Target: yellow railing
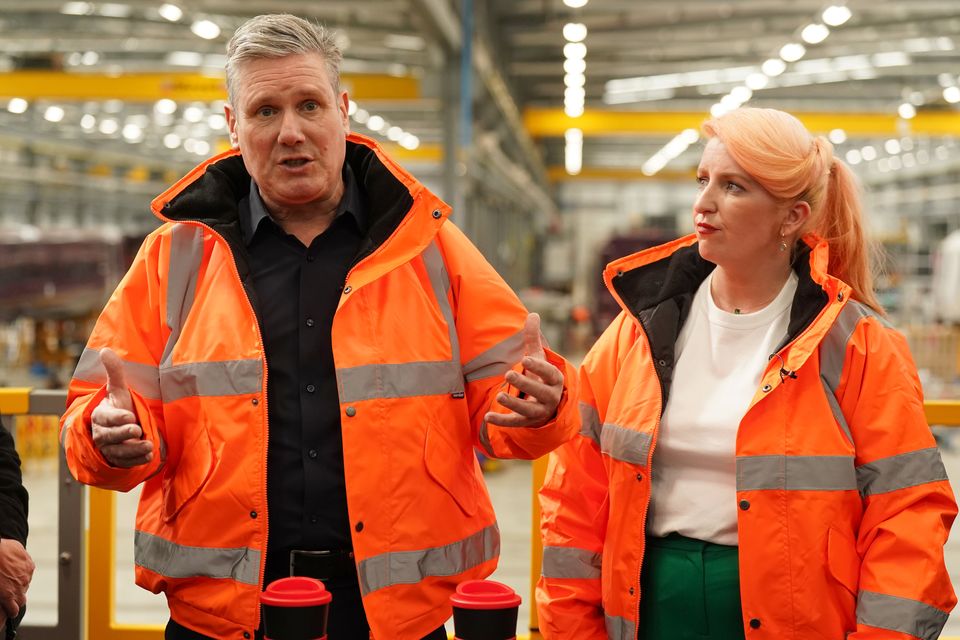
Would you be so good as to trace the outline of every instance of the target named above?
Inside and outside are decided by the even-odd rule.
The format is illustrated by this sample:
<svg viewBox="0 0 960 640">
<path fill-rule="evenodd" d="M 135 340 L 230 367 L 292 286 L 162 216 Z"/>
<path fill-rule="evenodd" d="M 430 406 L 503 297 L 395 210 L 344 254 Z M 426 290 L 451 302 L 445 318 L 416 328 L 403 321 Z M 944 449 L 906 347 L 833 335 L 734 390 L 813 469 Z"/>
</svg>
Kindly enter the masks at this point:
<svg viewBox="0 0 960 640">
<path fill-rule="evenodd" d="M 85 535 L 86 549 L 85 593 L 86 633 L 80 637 L 92 640 L 163 640 L 163 627 L 154 625 L 119 624 L 115 620 L 115 539 L 116 501 L 114 492 L 95 489 L 91 489 L 89 495 L 89 528 Z M 546 471 L 546 457 L 533 462 L 532 471 L 531 567 L 529 602 L 530 606 L 529 635 L 518 636 L 518 640 L 540 640 L 539 626 L 535 603 L 535 587 L 541 568 L 541 556 L 542 550 L 539 533 L 539 505 L 536 495 Z M 30 414 L 43 414 L 58 415 L 63 411 L 63 392 L 45 392 L 22 388 L 12 389 L 0 389 L 0 413 L 7 415 Z M 930 401 L 924 404 L 928 424 L 956 427 L 960 427 L 960 401 Z M 64 482 L 64 487 L 76 486 L 68 479 Z M 959 636 L 941 640 L 960 640 Z"/>
</svg>

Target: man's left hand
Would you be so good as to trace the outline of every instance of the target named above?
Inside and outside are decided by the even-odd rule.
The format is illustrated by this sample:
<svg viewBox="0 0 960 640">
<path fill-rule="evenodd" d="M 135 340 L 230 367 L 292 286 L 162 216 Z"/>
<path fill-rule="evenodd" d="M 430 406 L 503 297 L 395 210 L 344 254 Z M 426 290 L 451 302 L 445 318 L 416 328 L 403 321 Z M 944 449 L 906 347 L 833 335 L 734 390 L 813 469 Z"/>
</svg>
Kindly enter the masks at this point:
<svg viewBox="0 0 960 640">
<path fill-rule="evenodd" d="M 538 427 L 554 418 L 563 393 L 564 377 L 562 372 L 546 360 L 540 333 L 540 317 L 532 312 L 527 318 L 523 329 L 524 347 L 524 356 L 521 362 L 523 369 L 522 374 L 512 369 L 505 374 L 505 381 L 519 390 L 520 398 L 501 392 L 497 395 L 497 401 L 506 408 L 511 409 L 511 413 L 488 412 L 485 416 L 485 421 L 491 424 L 508 427 Z"/>
</svg>

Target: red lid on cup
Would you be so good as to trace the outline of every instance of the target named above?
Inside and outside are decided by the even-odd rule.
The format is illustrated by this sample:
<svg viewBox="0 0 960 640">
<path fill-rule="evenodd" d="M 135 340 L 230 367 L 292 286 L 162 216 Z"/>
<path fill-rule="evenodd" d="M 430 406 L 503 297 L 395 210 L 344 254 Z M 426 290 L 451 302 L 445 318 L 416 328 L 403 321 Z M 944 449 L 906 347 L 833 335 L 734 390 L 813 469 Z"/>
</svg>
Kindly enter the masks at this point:
<svg viewBox="0 0 960 640">
<path fill-rule="evenodd" d="M 287 577 L 272 582 L 260 596 L 261 603 L 271 606 L 284 607 L 307 607 L 320 605 L 328 603 L 332 600 L 332 596 L 325 588 L 324 584 L 320 581 L 312 578 L 302 577 Z"/>
<path fill-rule="evenodd" d="M 481 610 L 498 609 L 504 609 L 519 606 L 522 598 L 514 592 L 512 588 L 499 582 L 487 580 L 471 580 L 460 583 L 457 587 L 456 593 L 451 596 L 451 602 L 454 606 L 465 609 L 477 609 Z"/>
</svg>

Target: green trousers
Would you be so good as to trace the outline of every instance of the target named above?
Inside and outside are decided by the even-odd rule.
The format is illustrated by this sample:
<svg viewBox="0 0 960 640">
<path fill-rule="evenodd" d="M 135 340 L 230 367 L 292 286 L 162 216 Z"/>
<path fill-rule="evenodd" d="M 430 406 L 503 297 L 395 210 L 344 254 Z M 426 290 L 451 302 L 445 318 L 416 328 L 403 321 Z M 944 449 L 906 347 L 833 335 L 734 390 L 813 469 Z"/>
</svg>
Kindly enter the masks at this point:
<svg viewBox="0 0 960 640">
<path fill-rule="evenodd" d="M 672 534 L 664 538 L 647 538 L 641 578 L 641 595 L 638 640 L 744 640 L 744 632 L 739 592 L 738 547 L 719 545 Z"/>
</svg>

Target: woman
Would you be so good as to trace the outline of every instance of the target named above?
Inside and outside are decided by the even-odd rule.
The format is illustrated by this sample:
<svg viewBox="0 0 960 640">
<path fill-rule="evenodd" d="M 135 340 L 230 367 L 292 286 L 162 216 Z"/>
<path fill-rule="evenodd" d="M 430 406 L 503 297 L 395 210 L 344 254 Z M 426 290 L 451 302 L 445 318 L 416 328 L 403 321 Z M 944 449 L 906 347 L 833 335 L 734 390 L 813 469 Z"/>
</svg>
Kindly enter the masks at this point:
<svg viewBox="0 0 960 640">
<path fill-rule="evenodd" d="M 697 233 L 616 261 L 607 267 L 604 280 L 623 310 L 585 358 L 581 371 L 582 434 L 552 454 L 541 497 L 544 560 L 537 596 L 542 632 L 547 639 L 725 640 L 743 637 L 808 640 L 936 638 L 956 601 L 943 560 L 943 545 L 958 509 L 924 414 L 920 384 L 904 338 L 887 324 L 873 291 L 855 178 L 824 138 L 814 137 L 794 117 L 776 110 L 743 108 L 704 124 L 707 141 L 696 177 L 701 189 L 692 212 Z"/>
</svg>

